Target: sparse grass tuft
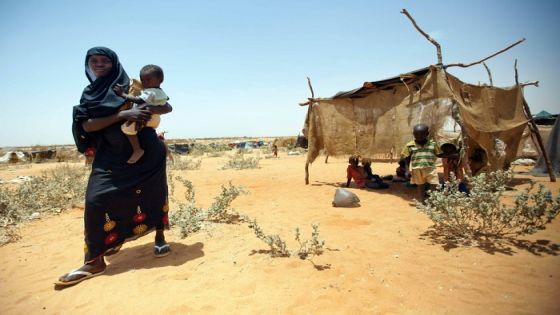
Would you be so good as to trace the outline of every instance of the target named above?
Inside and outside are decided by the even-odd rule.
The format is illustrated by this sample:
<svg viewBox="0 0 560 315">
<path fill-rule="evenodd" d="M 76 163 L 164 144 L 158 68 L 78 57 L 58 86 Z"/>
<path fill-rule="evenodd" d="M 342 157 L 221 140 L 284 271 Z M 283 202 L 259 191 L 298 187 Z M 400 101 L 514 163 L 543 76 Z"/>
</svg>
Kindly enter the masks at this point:
<svg viewBox="0 0 560 315">
<path fill-rule="evenodd" d="M 12 240 L 15 230 L 8 228 L 14 226 L 19 223 L 30 219 L 32 214 L 36 212 L 41 213 L 57 213 L 72 206 L 74 203 L 83 203 L 87 181 L 86 169 L 82 167 L 74 167 L 67 165 L 63 165 L 51 170 L 43 172 L 41 176 L 36 177 L 29 181 L 23 182 L 16 187 L 10 188 L 0 186 L 0 226 L 2 229 L 11 230 L 11 232 L 3 232 L 5 240 Z"/>
</svg>

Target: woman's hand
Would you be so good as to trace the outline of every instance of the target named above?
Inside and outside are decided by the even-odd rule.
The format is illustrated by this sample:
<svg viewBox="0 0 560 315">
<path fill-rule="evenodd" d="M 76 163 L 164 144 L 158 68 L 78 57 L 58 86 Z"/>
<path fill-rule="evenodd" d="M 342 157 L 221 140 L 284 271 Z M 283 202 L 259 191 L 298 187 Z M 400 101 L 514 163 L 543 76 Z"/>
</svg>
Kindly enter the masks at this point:
<svg viewBox="0 0 560 315">
<path fill-rule="evenodd" d="M 114 90 L 115 94 L 121 97 L 124 97 L 124 93 L 125 94 L 123 85 L 119 84 L 116 84 L 113 88 L 113 92 Z"/>
<path fill-rule="evenodd" d="M 145 123 L 150 120 L 152 113 L 148 109 L 141 107 L 137 108 L 134 108 L 127 110 L 122 111 L 118 113 L 120 119 L 142 123 Z"/>
</svg>

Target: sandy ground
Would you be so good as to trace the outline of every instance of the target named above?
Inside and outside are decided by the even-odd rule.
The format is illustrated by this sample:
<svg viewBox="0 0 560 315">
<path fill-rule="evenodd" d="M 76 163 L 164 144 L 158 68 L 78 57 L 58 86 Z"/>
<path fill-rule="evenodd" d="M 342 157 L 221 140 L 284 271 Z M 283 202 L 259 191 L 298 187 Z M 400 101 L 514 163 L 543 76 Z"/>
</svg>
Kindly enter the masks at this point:
<svg viewBox="0 0 560 315">
<path fill-rule="evenodd" d="M 240 212 L 256 219 L 267 234 L 280 234 L 292 251 L 298 247 L 293 237 L 295 228 L 300 227 L 304 239 L 310 238 L 312 222 L 320 225 L 320 238 L 326 241 L 327 251 L 311 261 L 296 258 L 273 258 L 266 254 L 267 245 L 260 241 L 245 224 L 214 224 L 184 240 L 168 232 L 173 253 L 157 260 L 152 254 L 153 234 L 126 244 L 118 255 L 106 258 L 109 264 L 105 274 L 63 290 L 55 290 L 53 283 L 60 275 L 81 265 L 83 242 L 83 210 L 75 209 L 27 224 L 21 230 L 21 241 L 0 247 L 0 314 L 317 314 L 560 314 L 560 218 L 536 234 L 494 246 L 453 248 L 437 242 L 425 234 L 431 225 L 429 219 L 409 204 L 415 192 L 395 183 L 390 190 L 374 191 L 351 189 L 361 200 L 361 206 L 354 208 L 332 208 L 331 203 L 336 186 L 345 181 L 346 160 L 330 158 L 328 164 L 318 160 L 310 167 L 311 185 L 304 185 L 304 157 L 281 154 L 279 159 L 262 159 L 260 170 L 219 170 L 226 157 L 204 158 L 201 169 L 180 173 L 195 184 L 198 204 L 207 207 L 220 190 L 220 185 L 230 181 L 235 185 L 243 185 L 251 193 L 239 197 L 232 205 Z M 10 179 L 18 175 L 33 175 L 55 164 L 39 164 L 32 168 L 0 169 L 0 178 Z M 392 174 L 397 164 L 374 163 L 374 172 Z M 547 178 L 536 178 L 558 192 L 560 185 L 547 183 Z M 527 175 L 517 175 L 520 189 Z"/>
</svg>

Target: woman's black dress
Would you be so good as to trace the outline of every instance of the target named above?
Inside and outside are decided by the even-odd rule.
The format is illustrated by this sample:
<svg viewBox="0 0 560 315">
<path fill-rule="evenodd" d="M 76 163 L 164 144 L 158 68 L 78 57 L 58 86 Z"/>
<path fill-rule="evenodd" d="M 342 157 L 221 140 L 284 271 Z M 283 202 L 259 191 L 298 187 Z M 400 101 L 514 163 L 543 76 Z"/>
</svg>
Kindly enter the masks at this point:
<svg viewBox="0 0 560 315">
<path fill-rule="evenodd" d="M 166 228 L 168 224 L 167 213 L 168 209 L 167 200 L 166 155 L 166 149 L 153 128 L 143 128 L 138 134 L 140 143 L 145 152 L 142 158 L 134 164 L 126 163 L 133 151 L 128 140 L 121 130 L 120 122 L 91 135 L 95 140 L 97 149 L 86 193 L 85 216 L 85 261 L 88 262 L 103 254 L 109 249 L 120 246 L 123 242 L 145 235 L 155 228 L 160 229 Z"/>
<path fill-rule="evenodd" d="M 77 148 L 82 153 L 90 146 L 95 147 L 96 152 L 86 192 L 84 221 L 85 227 L 85 263 L 91 262 L 111 249 L 116 249 L 126 241 L 140 237 L 155 229 L 167 228 L 168 224 L 167 182 L 166 173 L 166 149 L 153 128 L 143 128 L 137 135 L 145 153 L 139 161 L 133 164 L 126 163 L 133 151 L 130 143 L 120 127 L 123 122 L 117 123 L 98 131 L 89 133 L 85 132 L 82 125 L 85 120 L 105 117 L 116 113 L 125 107 L 123 98 L 114 93 L 113 88 L 117 83 L 128 89 L 129 79 L 118 59 L 116 53 L 105 47 L 94 47 L 88 51 L 85 60 L 86 76 L 91 83 L 83 90 L 80 105 L 74 106 L 72 131 Z M 92 55 L 102 55 L 111 59 L 112 65 L 110 73 L 97 79 L 89 68 L 88 61 Z"/>
</svg>

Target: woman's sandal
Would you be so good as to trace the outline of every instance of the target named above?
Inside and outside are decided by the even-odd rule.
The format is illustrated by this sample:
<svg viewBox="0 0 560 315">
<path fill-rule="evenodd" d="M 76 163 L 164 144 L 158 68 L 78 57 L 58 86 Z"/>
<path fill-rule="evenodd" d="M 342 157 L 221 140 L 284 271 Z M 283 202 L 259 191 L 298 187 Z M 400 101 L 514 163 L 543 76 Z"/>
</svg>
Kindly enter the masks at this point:
<svg viewBox="0 0 560 315">
<path fill-rule="evenodd" d="M 170 254 L 170 247 L 167 243 L 161 246 L 155 245 L 154 246 L 154 256 L 158 258 L 164 257 Z"/>
<path fill-rule="evenodd" d="M 94 273 L 86 271 L 84 271 L 76 269 L 66 274 L 62 277 L 64 279 L 71 276 L 78 275 L 83 275 L 83 277 L 68 281 L 61 281 L 60 279 L 55 282 L 55 285 L 62 286 L 68 286 L 76 284 L 90 278 L 98 276 L 104 273 L 105 269 L 99 272 Z"/>
<path fill-rule="evenodd" d="M 116 246 L 112 248 L 111 248 L 105 252 L 104 256 L 110 256 L 115 254 L 118 253 L 122 246 L 122 244 Z"/>
</svg>

